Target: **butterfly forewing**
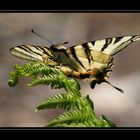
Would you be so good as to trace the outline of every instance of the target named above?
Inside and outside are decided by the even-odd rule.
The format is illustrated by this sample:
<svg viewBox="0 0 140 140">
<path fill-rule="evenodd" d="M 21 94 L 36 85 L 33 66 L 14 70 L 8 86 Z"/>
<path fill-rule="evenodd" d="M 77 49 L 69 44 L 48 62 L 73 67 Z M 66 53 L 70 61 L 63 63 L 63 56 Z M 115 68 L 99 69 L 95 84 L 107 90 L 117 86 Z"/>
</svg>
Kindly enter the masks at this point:
<svg viewBox="0 0 140 140">
<path fill-rule="evenodd" d="M 58 65 L 58 64 L 55 60 L 54 62 L 53 56 L 49 48 L 45 47 L 38 46 L 32 45 L 20 45 L 22 46 L 18 46 L 11 48 L 10 52 L 15 56 L 25 60 L 34 61 L 38 61 L 46 63 L 50 65 Z"/>
<path fill-rule="evenodd" d="M 125 48 L 133 42 L 136 41 L 140 40 L 140 36 L 136 35 L 134 36 L 125 36 L 110 38 L 103 39 L 89 42 L 86 44 L 89 46 L 90 50 L 97 51 L 110 55 L 113 55 L 119 52 L 123 49 Z"/>
</svg>

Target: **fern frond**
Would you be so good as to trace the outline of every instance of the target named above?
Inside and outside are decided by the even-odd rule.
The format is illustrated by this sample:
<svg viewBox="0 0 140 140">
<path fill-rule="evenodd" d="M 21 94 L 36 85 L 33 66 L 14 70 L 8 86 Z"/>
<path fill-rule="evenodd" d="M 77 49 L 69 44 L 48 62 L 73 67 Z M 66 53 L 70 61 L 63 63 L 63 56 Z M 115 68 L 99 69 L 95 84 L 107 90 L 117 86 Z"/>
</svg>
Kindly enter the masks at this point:
<svg viewBox="0 0 140 140">
<path fill-rule="evenodd" d="M 85 97 L 81 95 L 80 91 L 80 87 L 79 83 L 75 79 L 67 77 L 62 71 L 57 68 L 51 67 L 43 63 L 35 62 L 31 62 L 33 63 L 28 63 L 21 66 L 15 65 L 14 66 L 14 72 L 10 72 L 10 78 L 8 82 L 9 86 L 13 87 L 14 86 L 16 85 L 21 77 L 32 77 L 32 80 L 30 84 L 27 85 L 31 86 L 44 85 L 49 85 L 54 89 L 64 88 L 66 92 L 64 93 L 58 94 L 53 97 L 49 98 L 41 103 L 37 106 L 36 111 L 53 108 L 59 108 L 68 110 L 68 112 L 66 112 L 61 115 L 60 115 L 55 119 L 49 123 L 48 123 L 47 127 L 53 126 L 54 127 L 109 127 L 109 126 L 113 127 L 117 126 L 115 124 L 108 120 L 104 116 L 97 118 L 94 112 L 94 105 L 91 99 L 87 96 Z"/>
<path fill-rule="evenodd" d="M 78 127 L 96 127 L 93 123 L 92 121 L 86 121 L 84 122 L 83 122 L 79 123 L 81 122 L 78 123 L 74 122 L 69 124 L 67 123 L 56 124 L 53 126 L 44 126 L 47 127 L 69 127 L 73 128 Z M 98 126 L 97 125 L 97 127 L 98 127 Z"/>
<path fill-rule="evenodd" d="M 117 126 L 113 123 L 109 121 L 104 119 L 103 117 L 99 117 L 99 118 L 94 115 L 95 114 L 91 112 L 93 111 L 87 111 L 85 107 L 84 109 L 80 110 L 72 110 L 63 114 L 59 116 L 54 120 L 47 125 L 45 126 L 48 127 L 115 127 Z"/>
<path fill-rule="evenodd" d="M 21 76 L 19 69 L 19 67 L 16 63 L 14 66 L 14 70 L 16 70 L 14 72 L 10 72 L 10 79 L 8 80 L 8 84 L 10 87 L 14 87 L 18 82 Z"/>
<path fill-rule="evenodd" d="M 79 106 L 77 102 L 77 99 L 79 96 L 71 92 L 65 92 L 67 93 L 63 93 L 53 96 L 55 97 L 51 97 L 44 101 L 38 105 L 36 111 L 43 110 L 43 109 L 56 108 L 67 109 L 67 110 L 71 109 L 75 109 L 79 108 Z"/>
<path fill-rule="evenodd" d="M 23 76 L 24 77 L 33 77 L 33 81 L 29 84 L 29 86 L 33 86 L 43 84 L 47 85 L 51 85 L 51 88 L 63 88 L 67 91 L 71 91 L 76 93 L 79 94 L 80 87 L 79 83 L 75 80 L 71 78 L 67 78 L 58 68 L 51 67 L 43 63 L 33 62 L 32 63 L 28 63 L 23 65 L 20 67 L 17 65 L 14 66 L 15 72 L 12 72 L 10 76 L 11 76 L 9 82 L 8 81 L 9 86 L 14 86 L 18 83 L 19 79 Z M 74 86 L 71 86 L 72 85 Z"/>
<path fill-rule="evenodd" d="M 64 86 L 62 81 L 61 80 L 62 77 L 59 75 L 59 76 L 56 74 L 52 75 L 47 75 L 49 76 L 44 75 L 43 77 L 39 77 L 33 81 L 31 81 L 33 82 L 28 85 L 30 86 L 45 85 L 50 85 L 52 89 L 53 87 L 54 89 L 58 88 L 62 88 Z"/>
<path fill-rule="evenodd" d="M 37 78 L 28 85 L 30 86 L 45 85 L 49 85 L 52 87 L 50 88 L 57 89 L 63 88 L 67 91 L 69 91 L 72 90 L 70 91 L 77 93 L 78 95 L 79 91 L 77 90 L 79 86 L 75 81 L 72 81 L 74 80 L 70 78 L 66 79 L 64 75 L 58 74 L 60 75 L 56 74 L 52 74 L 54 75 L 49 74 L 48 76 L 44 75 L 43 77 L 39 77 Z M 70 86 L 73 84 L 73 87 Z"/>
<path fill-rule="evenodd" d="M 39 63 L 33 62 L 32 63 L 24 64 L 22 67 L 22 73 L 23 71 L 22 75 L 24 75 L 28 77 L 31 76 L 39 74 L 47 75 L 52 74 L 59 74 L 60 73 L 56 68 L 52 67 L 49 66 L 43 63 Z"/>
<path fill-rule="evenodd" d="M 52 109 L 58 108 L 70 110 L 68 109 L 83 109 L 85 106 L 90 108 L 92 111 L 93 107 L 93 102 L 92 105 L 89 101 L 89 97 L 80 96 L 76 94 L 75 94 L 72 92 L 68 92 L 64 93 L 58 94 L 53 97 L 51 97 L 44 101 L 39 104 L 36 108 L 36 112 L 44 109 L 48 109 L 52 108 L 50 109 L 54 108 Z"/>
<path fill-rule="evenodd" d="M 57 123 L 53 125 L 54 124 L 50 125 L 46 125 L 45 127 L 87 127 L 85 128 L 90 127 L 99 127 L 97 128 L 104 127 L 115 127 L 117 126 L 113 126 L 109 125 L 109 123 L 103 120 L 98 120 L 97 122 L 99 123 L 96 123 L 92 120 L 85 120 L 87 121 L 80 122 L 76 123 L 78 122 L 73 122 L 69 124 L 70 123 L 58 123 L 57 125 Z"/>
<path fill-rule="evenodd" d="M 110 126 L 111 127 L 117 127 L 117 125 L 113 122 L 109 120 L 103 115 L 99 118 L 106 120 Z"/>
<path fill-rule="evenodd" d="M 57 117 L 55 120 L 48 124 L 48 126 L 54 126 L 56 124 L 60 124 L 65 123 L 69 124 L 75 122 L 75 123 L 79 123 L 90 120 L 93 118 L 95 118 L 94 114 L 93 113 L 88 107 L 85 107 L 81 109 L 77 109 L 71 110 L 67 112 L 66 112 L 63 114 Z"/>
</svg>

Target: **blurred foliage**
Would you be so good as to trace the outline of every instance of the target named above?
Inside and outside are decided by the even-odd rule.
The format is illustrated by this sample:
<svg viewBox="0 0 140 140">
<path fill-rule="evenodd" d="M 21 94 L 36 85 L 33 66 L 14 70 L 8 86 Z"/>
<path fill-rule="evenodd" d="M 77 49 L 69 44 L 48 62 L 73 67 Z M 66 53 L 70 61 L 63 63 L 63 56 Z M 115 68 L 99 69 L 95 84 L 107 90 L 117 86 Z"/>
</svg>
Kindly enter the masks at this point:
<svg viewBox="0 0 140 140">
<path fill-rule="evenodd" d="M 54 109 L 58 108 L 66 110 L 67 111 L 58 116 L 53 120 L 46 125 L 46 127 L 116 127 L 116 125 L 112 122 L 108 120 L 105 116 L 97 117 L 94 111 L 94 105 L 91 99 L 87 95 L 86 97 L 81 95 L 80 90 L 80 86 L 78 82 L 75 79 L 66 77 L 59 69 L 52 67 L 49 66 L 43 63 L 35 62 L 31 62 L 33 63 L 28 63 L 21 65 L 23 66 L 16 65 L 18 64 L 14 65 L 14 71 L 10 73 L 10 78 L 8 82 L 9 86 L 13 87 L 17 85 L 20 78 L 23 77 L 32 77 L 32 81 L 27 85 L 29 86 L 46 85 L 50 85 L 52 89 L 58 89 L 63 88 L 65 89 L 65 93 L 60 93 L 43 101 L 36 107 L 36 111 L 38 111 L 46 109 Z"/>
</svg>

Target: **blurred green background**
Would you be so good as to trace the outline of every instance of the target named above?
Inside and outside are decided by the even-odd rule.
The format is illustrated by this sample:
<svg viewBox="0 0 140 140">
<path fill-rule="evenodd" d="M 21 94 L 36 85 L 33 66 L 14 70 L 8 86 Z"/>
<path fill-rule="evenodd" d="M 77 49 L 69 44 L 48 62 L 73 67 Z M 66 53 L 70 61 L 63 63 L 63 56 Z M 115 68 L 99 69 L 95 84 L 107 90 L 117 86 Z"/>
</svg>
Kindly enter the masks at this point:
<svg viewBox="0 0 140 140">
<path fill-rule="evenodd" d="M 27 87 L 28 79 L 22 78 L 16 87 L 12 88 L 8 86 L 9 73 L 13 70 L 13 64 L 17 63 L 22 64 L 26 62 L 12 56 L 9 51 L 11 47 L 24 44 L 41 45 L 50 46 L 49 42 L 45 41 L 31 33 L 32 28 L 40 34 L 55 43 L 62 43 L 67 41 L 70 43 L 65 46 L 71 47 L 70 46 L 86 42 L 93 40 L 125 35 L 131 35 L 140 34 L 140 13 L 0 13 L 0 127 L 14 127 L 12 126 L 25 127 L 44 126 L 49 121 L 53 119 L 55 115 L 60 114 L 63 110 L 50 110 L 35 112 L 35 106 L 39 104 L 44 99 L 60 92 L 59 90 L 52 90 L 48 86 Z M 81 92 L 85 95 L 89 94 L 94 103 L 96 115 L 100 115 L 104 114 L 108 119 L 113 121 L 119 126 L 140 126 L 140 64 L 140 42 L 136 42 L 115 56 L 114 60 L 115 66 L 113 67 L 113 71 L 110 75 L 109 81 L 116 86 L 121 88 L 126 92 L 122 94 L 105 83 L 96 86 L 94 90 L 90 88 L 89 84 L 83 81 L 79 80 L 81 87 Z"/>
</svg>

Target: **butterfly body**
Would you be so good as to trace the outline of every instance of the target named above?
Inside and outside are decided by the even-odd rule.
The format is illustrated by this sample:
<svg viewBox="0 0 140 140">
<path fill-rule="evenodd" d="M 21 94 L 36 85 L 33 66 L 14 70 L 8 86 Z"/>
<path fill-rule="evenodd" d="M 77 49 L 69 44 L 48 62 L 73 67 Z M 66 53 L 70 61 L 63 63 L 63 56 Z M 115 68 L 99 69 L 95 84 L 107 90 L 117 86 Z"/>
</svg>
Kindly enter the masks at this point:
<svg viewBox="0 0 140 140">
<path fill-rule="evenodd" d="M 67 48 L 66 48 L 63 46 L 51 46 L 50 48 L 54 57 L 56 61 L 62 64 L 62 66 L 68 65 L 70 69 L 69 68 L 69 73 L 68 73 L 65 75 L 70 76 L 82 79 L 88 79 L 88 80 L 90 83 L 94 81 L 96 81 L 96 83 L 100 83 L 104 81 L 104 78 L 107 78 L 107 73 L 112 70 L 111 69 L 113 59 L 112 56 L 103 53 L 92 49 L 88 47 L 88 43 L 85 43 L 85 45 L 78 45 Z M 61 70 L 65 73 L 65 69 L 63 70 L 64 67 L 60 67 Z M 84 49 L 83 46 L 86 46 Z M 93 86 L 91 85 L 91 87 L 95 87 Z"/>
<path fill-rule="evenodd" d="M 62 71 L 68 76 L 74 77 L 82 79 L 88 79 L 88 80 L 90 84 L 91 88 L 94 88 L 97 82 L 99 84 L 103 82 L 111 83 L 105 80 L 109 77 L 108 75 L 111 70 L 112 72 L 113 60 L 113 55 L 114 55 L 122 50 L 132 43 L 132 42 L 140 40 L 140 36 L 136 35 L 134 36 L 124 36 L 104 39 L 92 41 L 85 43 L 66 48 L 63 44 L 53 45 L 49 47 L 51 48 L 38 46 L 30 45 L 24 45 L 18 46 L 11 48 L 11 52 L 13 55 L 18 57 L 24 59 L 32 61 L 40 61 L 46 63 L 47 65 L 54 66 L 58 68 Z"/>
</svg>

